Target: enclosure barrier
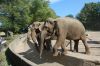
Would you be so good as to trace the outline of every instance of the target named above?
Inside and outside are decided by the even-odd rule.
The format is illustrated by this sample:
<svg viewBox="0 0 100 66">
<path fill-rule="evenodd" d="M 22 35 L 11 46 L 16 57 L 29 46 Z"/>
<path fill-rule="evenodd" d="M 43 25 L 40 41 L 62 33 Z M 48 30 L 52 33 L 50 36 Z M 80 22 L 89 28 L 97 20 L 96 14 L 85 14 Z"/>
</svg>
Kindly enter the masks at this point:
<svg viewBox="0 0 100 66">
<path fill-rule="evenodd" d="M 60 66 L 64 66 L 100 66 L 100 56 L 94 56 L 77 53 L 69 52 L 67 52 L 69 53 L 65 56 L 70 59 L 64 60 L 66 61 L 66 65 L 65 65 L 64 64 Z M 17 49 L 19 48 L 16 46 L 20 45 L 20 44 L 24 44 L 26 40 L 27 36 L 26 38 L 26 33 L 25 35 L 21 35 L 15 39 L 15 40 L 10 43 L 9 48 L 9 49 L 13 55 L 11 56 L 12 60 L 14 63 L 15 64 L 19 65 L 20 66 L 20 65 L 23 66 L 21 65 L 26 66 L 42 66 L 38 64 L 37 64 L 33 62 L 28 59 L 27 59 L 21 55 L 19 54 L 15 51 L 16 49 L 16 47 L 18 48 Z M 17 58 L 18 58 L 18 60 L 16 59 Z M 47 66 L 49 66 L 48 64 Z M 59 66 L 61 65 L 57 65 Z M 16 58 L 15 57 L 16 56 Z"/>
</svg>

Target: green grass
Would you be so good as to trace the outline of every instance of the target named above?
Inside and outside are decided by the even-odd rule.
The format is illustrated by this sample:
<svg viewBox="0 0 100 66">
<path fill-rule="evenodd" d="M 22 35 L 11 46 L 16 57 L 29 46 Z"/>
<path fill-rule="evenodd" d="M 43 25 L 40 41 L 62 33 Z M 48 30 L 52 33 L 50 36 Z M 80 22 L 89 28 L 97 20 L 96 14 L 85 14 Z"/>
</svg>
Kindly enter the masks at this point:
<svg viewBox="0 0 100 66">
<path fill-rule="evenodd" d="M 6 50 L 5 51 L 1 51 L 0 54 L 0 66 L 9 66 L 7 62 L 6 55 L 5 54 Z M 19 35 L 14 35 L 13 39 L 12 37 L 7 37 L 4 39 L 8 41 L 6 43 L 7 47 L 5 49 L 7 49 L 9 44 Z"/>
<path fill-rule="evenodd" d="M 0 66 L 8 66 L 8 64 L 6 60 L 5 52 L 0 52 Z"/>
</svg>

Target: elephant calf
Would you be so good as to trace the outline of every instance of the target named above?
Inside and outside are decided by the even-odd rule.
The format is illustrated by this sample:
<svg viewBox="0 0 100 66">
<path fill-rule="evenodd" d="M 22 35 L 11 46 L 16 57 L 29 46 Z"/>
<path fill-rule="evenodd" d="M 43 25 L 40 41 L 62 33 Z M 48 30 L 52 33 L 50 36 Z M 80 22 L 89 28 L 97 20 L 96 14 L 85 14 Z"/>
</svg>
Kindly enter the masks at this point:
<svg viewBox="0 0 100 66">
<path fill-rule="evenodd" d="M 32 38 L 33 42 L 37 45 L 36 46 L 38 49 L 39 50 L 40 45 L 41 41 L 40 43 L 40 35 L 41 37 L 40 33 L 41 35 L 41 30 L 44 23 L 45 22 L 35 22 L 31 24 L 28 30 L 27 37 L 28 40 L 31 40 Z M 44 42 L 44 46 L 46 50 L 50 50 L 51 48 L 51 42 L 50 37 L 47 37 Z"/>
</svg>

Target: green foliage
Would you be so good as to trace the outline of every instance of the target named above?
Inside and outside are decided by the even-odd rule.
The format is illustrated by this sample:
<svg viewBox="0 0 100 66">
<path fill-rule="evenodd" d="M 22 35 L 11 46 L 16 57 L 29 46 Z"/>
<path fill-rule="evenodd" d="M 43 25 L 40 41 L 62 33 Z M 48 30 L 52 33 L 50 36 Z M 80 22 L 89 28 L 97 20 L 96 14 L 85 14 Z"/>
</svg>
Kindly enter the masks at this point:
<svg viewBox="0 0 100 66">
<path fill-rule="evenodd" d="M 0 17 L 1 26 L 1 30 L 5 31 L 10 29 L 12 24 L 10 23 L 7 17 Z"/>
<path fill-rule="evenodd" d="M 54 11 L 50 8 L 49 9 L 48 2 L 44 0 L 34 0 L 34 2 L 32 2 L 32 7 L 31 12 L 33 15 L 33 21 L 43 21 L 50 17 L 55 18 L 56 18 L 56 15 Z"/>
<path fill-rule="evenodd" d="M 71 14 L 70 14 L 65 17 L 70 17 L 74 18 L 75 17 Z"/>
<path fill-rule="evenodd" d="M 4 52 L 0 52 L 0 66 L 8 66 L 6 59 L 5 53 Z"/>
<path fill-rule="evenodd" d="M 8 59 L 7 58 L 6 53 L 8 50 L 8 48 L 6 47 L 2 48 L 6 50 L 1 51 L 0 54 L 0 66 L 11 66 L 11 64 L 10 64 Z M 8 47 L 9 43 L 11 43 L 15 38 L 19 36 L 20 35 L 14 35 L 13 39 L 11 36 L 5 38 L 5 40 L 7 40 L 6 44 L 7 44 Z"/>
<path fill-rule="evenodd" d="M 43 21 L 50 17 L 55 18 L 56 18 L 56 15 L 54 11 L 48 6 L 48 2 L 44 0 L 1 0 L 0 3 L 1 3 L 0 7 L 2 7 L 2 9 L 0 9 L 0 21 L 2 24 L 2 29 L 5 30 L 10 30 L 16 33 L 17 33 L 21 30 L 26 27 L 30 24 L 35 21 Z"/>
<path fill-rule="evenodd" d="M 85 26 L 87 29 L 92 30 L 100 30 L 100 2 L 96 3 L 89 3 L 85 4 L 85 5 L 81 11 L 77 16 L 77 17 L 81 22 L 82 20 L 82 22 Z"/>
</svg>

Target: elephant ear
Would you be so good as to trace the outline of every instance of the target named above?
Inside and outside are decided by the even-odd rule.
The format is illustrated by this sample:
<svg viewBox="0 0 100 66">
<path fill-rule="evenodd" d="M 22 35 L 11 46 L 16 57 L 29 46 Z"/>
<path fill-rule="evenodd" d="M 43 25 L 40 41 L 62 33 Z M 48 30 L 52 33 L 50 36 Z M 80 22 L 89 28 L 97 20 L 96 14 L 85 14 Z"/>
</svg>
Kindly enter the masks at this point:
<svg viewBox="0 0 100 66">
<path fill-rule="evenodd" d="M 53 29 L 54 30 L 56 30 L 57 25 L 57 21 L 53 21 L 52 25 L 54 26 Z"/>
<path fill-rule="evenodd" d="M 57 29 L 58 24 L 57 26 L 57 22 L 58 21 L 54 20 L 54 29 Z"/>
</svg>

